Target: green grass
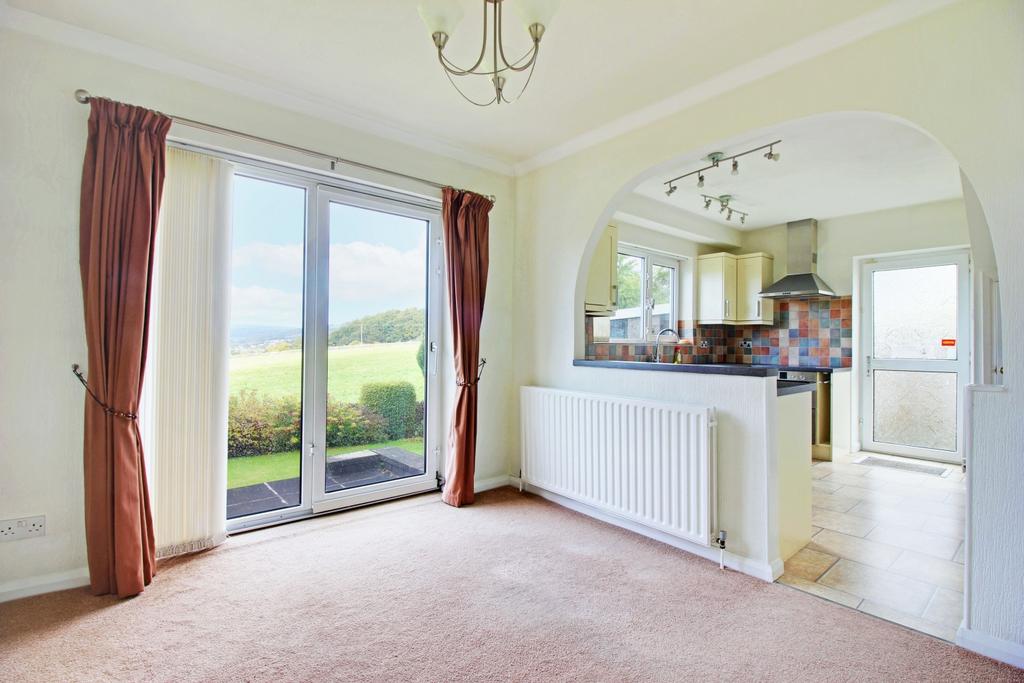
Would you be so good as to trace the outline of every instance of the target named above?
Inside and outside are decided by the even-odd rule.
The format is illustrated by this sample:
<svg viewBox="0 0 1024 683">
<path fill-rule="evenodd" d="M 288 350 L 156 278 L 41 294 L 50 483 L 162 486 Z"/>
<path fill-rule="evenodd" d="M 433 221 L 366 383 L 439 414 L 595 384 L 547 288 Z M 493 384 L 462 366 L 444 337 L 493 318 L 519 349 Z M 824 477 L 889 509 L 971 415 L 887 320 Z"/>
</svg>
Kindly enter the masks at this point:
<svg viewBox="0 0 1024 683">
<path fill-rule="evenodd" d="M 424 378 L 415 359 L 419 341 L 400 343 L 337 347 L 328 348 L 328 394 L 342 402 L 358 402 L 362 385 L 369 382 L 390 381 L 409 381 L 415 388 L 418 400 L 423 400 Z M 301 387 L 301 352 L 297 350 L 235 355 L 230 358 L 229 390 L 232 395 L 243 389 L 257 390 L 260 394 L 276 397 L 299 394 Z"/>
<path fill-rule="evenodd" d="M 284 479 L 299 477 L 299 450 L 256 456 L 228 458 L 228 489 Z M 414 453 L 423 454 L 423 438 L 410 438 L 367 445 L 332 448 L 328 449 L 328 456 L 373 449 L 390 446 L 399 447 Z"/>
</svg>

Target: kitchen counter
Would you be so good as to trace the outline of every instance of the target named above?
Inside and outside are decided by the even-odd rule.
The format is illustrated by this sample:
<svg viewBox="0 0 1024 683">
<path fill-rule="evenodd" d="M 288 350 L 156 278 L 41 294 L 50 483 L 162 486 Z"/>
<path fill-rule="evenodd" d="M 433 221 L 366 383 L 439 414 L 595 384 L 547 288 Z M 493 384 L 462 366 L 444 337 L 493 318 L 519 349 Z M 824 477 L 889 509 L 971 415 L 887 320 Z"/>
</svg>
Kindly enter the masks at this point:
<svg viewBox="0 0 1024 683">
<path fill-rule="evenodd" d="M 638 361 L 599 360 L 574 359 L 573 365 L 579 367 L 594 367 L 603 368 L 669 372 L 742 376 L 757 377 L 770 377 L 778 375 L 778 368 L 762 365 L 724 364 L 679 364 Z"/>
<path fill-rule="evenodd" d="M 764 377 L 778 376 L 780 371 L 822 372 L 836 373 L 841 372 L 849 372 L 850 368 L 833 368 L 814 366 L 787 366 L 760 364 L 720 363 L 692 363 L 686 364 L 658 363 L 646 361 L 630 361 L 583 359 L 575 359 L 572 365 L 580 367 L 593 367 L 636 370 L 730 375 L 739 376 Z M 795 390 L 787 393 L 798 393 L 802 390 Z M 780 389 L 779 395 L 784 395 Z"/>
</svg>

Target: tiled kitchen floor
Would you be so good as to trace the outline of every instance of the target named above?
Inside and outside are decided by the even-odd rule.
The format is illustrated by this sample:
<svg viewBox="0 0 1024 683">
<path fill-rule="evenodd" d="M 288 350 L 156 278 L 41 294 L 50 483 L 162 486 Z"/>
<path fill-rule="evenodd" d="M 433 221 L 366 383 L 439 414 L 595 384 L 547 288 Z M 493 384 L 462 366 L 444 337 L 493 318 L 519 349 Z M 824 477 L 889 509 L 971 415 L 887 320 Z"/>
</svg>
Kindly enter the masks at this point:
<svg viewBox="0 0 1024 683">
<path fill-rule="evenodd" d="M 964 477 L 959 468 L 948 466 L 952 471 L 946 477 L 853 463 L 867 454 L 857 453 L 835 462 L 814 462 L 813 473 L 812 542 L 786 561 L 781 583 L 952 642 L 962 618 L 963 590 Z M 892 460 L 906 460 L 887 456 L 875 456 Z"/>
</svg>

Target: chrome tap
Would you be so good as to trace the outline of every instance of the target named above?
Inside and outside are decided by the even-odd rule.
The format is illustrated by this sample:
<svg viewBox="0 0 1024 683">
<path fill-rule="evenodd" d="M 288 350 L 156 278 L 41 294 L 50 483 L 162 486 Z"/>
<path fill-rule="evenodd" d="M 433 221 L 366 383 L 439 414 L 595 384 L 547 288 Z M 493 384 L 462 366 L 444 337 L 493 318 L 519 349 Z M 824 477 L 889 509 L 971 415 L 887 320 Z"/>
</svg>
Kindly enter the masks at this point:
<svg viewBox="0 0 1024 683">
<path fill-rule="evenodd" d="M 656 347 L 655 362 L 662 362 L 662 356 L 660 340 L 662 335 L 666 332 L 671 333 L 676 336 L 676 340 L 677 344 L 681 340 L 677 332 L 672 328 L 663 328 L 658 334 L 656 338 Z"/>
</svg>

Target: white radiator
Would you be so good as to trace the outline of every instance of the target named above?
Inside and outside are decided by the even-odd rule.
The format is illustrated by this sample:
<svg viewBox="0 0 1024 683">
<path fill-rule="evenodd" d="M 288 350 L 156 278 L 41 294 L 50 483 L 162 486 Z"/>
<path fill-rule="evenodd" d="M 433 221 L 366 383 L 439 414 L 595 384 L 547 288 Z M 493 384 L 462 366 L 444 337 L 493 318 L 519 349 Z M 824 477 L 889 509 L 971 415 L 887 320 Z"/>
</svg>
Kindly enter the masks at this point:
<svg viewBox="0 0 1024 683">
<path fill-rule="evenodd" d="M 587 505 L 607 513 L 701 545 L 709 546 L 715 529 L 716 493 L 715 410 L 668 402 L 634 399 L 534 387 L 521 387 L 522 478 L 525 483 Z"/>
</svg>

